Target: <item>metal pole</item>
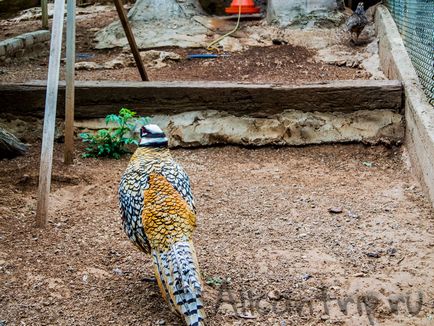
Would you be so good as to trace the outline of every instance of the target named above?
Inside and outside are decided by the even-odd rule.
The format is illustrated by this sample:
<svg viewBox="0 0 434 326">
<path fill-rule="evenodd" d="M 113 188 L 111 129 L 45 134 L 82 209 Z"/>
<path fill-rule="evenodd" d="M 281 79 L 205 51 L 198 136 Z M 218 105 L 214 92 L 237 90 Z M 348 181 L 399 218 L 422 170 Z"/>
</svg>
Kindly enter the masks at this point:
<svg viewBox="0 0 434 326">
<path fill-rule="evenodd" d="M 41 152 L 39 180 L 38 193 L 38 200 L 36 216 L 36 227 L 45 227 L 48 210 L 48 202 L 51 183 L 51 177 L 55 123 L 58 88 L 61 50 L 65 3 L 64 0 L 55 0 L 54 11 L 54 15 L 52 28 L 50 50 L 45 107 L 44 120 L 43 136 Z"/>
<path fill-rule="evenodd" d="M 74 139 L 74 97 L 75 93 L 74 86 L 74 75 L 75 71 L 74 67 L 75 61 L 75 14 L 76 0 L 67 0 L 67 21 L 66 44 L 66 91 L 65 114 L 65 137 L 64 160 L 64 164 L 73 164 Z"/>
<path fill-rule="evenodd" d="M 42 22 L 42 28 L 44 29 L 48 29 L 48 7 L 47 0 L 41 0 L 41 4 Z"/>
<path fill-rule="evenodd" d="M 121 22 L 125 33 L 127 38 L 132 52 L 138 69 L 142 79 L 142 81 L 149 81 L 148 77 L 141 59 L 135 39 L 127 19 L 127 17 L 124 11 L 123 6 L 122 0 L 114 0 L 115 5 Z"/>
</svg>

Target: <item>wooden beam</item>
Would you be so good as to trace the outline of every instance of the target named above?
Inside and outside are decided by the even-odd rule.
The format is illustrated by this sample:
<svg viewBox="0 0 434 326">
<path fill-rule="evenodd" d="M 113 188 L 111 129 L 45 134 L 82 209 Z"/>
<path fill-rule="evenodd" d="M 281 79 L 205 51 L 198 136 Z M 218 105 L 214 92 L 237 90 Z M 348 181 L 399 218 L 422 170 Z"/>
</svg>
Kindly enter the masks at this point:
<svg viewBox="0 0 434 326">
<path fill-rule="evenodd" d="M 224 111 L 239 116 L 246 115 L 256 117 L 265 117 L 287 110 L 293 110 L 327 112 L 351 112 L 359 110 L 368 110 L 385 109 L 399 112 L 402 107 L 403 90 L 401 82 L 394 80 L 349 80 L 347 81 L 336 81 L 298 85 L 249 84 L 218 82 L 127 82 L 77 81 L 75 89 L 75 115 L 76 119 L 93 118 L 101 118 L 108 114 L 117 112 L 123 106 L 135 109 L 140 115 L 175 114 L 189 111 L 210 110 Z M 43 105 L 43 93 L 45 89 L 45 81 L 14 84 L 0 84 L 0 97 L 2 101 L 2 111 L 17 114 L 41 116 Z M 64 100 L 63 85 L 59 101 L 61 106 Z"/>
<path fill-rule="evenodd" d="M 131 28 L 128 22 L 127 16 L 124 10 L 122 0 L 114 0 L 115 5 L 122 25 L 128 41 L 134 58 L 141 77 L 142 81 L 147 81 L 149 80 L 142 60 Z"/>
<path fill-rule="evenodd" d="M 45 112 L 44 117 L 43 138 L 42 142 L 40 166 L 38 190 L 38 199 L 36 217 L 36 227 L 45 227 L 48 210 L 48 202 L 51 183 L 52 160 L 53 152 L 57 98 L 59 80 L 60 60 L 62 41 L 62 36 L 65 4 L 64 0 L 55 0 L 54 9 L 54 14 L 51 38 L 47 85 L 46 89 Z"/>
<path fill-rule="evenodd" d="M 73 164 L 74 140 L 74 78 L 75 71 L 74 67 L 75 61 L 75 12 L 76 0 L 67 0 L 67 22 L 66 45 L 66 87 L 65 120 L 65 129 L 64 133 L 65 137 L 64 158 L 64 164 Z"/>
</svg>

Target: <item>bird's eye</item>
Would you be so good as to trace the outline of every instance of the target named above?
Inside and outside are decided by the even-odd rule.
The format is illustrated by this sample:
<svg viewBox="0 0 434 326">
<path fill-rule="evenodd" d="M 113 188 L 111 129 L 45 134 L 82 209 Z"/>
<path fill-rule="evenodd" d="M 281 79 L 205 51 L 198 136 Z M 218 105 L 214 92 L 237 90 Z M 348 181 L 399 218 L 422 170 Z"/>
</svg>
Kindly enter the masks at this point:
<svg viewBox="0 0 434 326">
<path fill-rule="evenodd" d="M 143 137 L 148 135 L 149 134 L 147 130 L 144 128 L 142 128 L 141 131 L 141 136 Z"/>
</svg>

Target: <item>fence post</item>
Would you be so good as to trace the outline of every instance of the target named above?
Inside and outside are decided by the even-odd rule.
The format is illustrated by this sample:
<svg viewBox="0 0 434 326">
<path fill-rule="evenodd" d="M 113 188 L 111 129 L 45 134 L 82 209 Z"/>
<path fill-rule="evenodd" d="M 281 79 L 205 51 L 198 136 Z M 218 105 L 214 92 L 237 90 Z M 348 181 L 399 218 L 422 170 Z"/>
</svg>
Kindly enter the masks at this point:
<svg viewBox="0 0 434 326">
<path fill-rule="evenodd" d="M 48 202 L 51 183 L 52 162 L 56 112 L 58 89 L 61 51 L 65 4 L 65 0 L 55 0 L 53 21 L 51 37 L 47 84 L 44 119 L 43 136 L 42 142 L 38 191 L 38 199 L 36 217 L 36 227 L 45 227 L 48 210 Z"/>
<path fill-rule="evenodd" d="M 41 0 L 41 6 L 42 24 L 42 28 L 44 29 L 48 29 L 48 5 L 47 0 Z"/>
<path fill-rule="evenodd" d="M 65 137 L 64 158 L 64 164 L 73 164 L 74 138 L 74 98 L 75 93 L 74 88 L 74 75 L 75 71 L 74 67 L 75 61 L 75 14 L 76 0 L 67 0 L 67 21 L 66 44 L 66 80 L 65 123 L 65 129 L 64 133 Z"/>
</svg>

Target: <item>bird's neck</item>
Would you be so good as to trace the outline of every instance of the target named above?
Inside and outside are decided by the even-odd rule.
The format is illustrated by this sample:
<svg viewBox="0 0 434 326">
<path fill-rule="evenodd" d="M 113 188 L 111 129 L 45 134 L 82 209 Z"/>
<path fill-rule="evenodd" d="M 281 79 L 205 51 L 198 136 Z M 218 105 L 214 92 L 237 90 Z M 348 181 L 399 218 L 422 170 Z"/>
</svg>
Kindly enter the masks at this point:
<svg viewBox="0 0 434 326">
<path fill-rule="evenodd" d="M 141 146 L 136 149 L 136 153 L 142 155 L 160 155 L 169 153 L 169 149 L 165 146 L 158 147 L 154 146 Z"/>
</svg>

